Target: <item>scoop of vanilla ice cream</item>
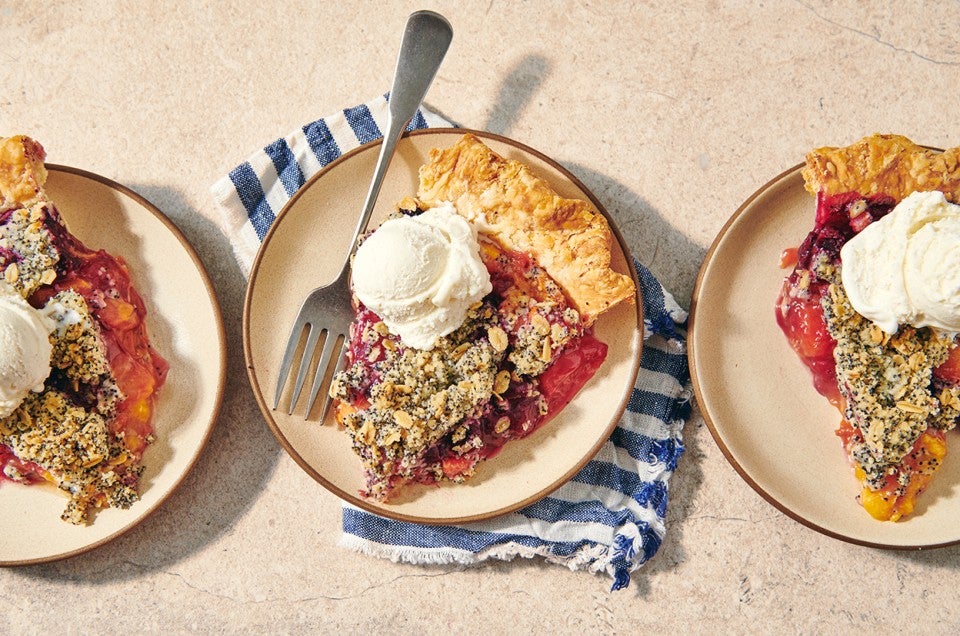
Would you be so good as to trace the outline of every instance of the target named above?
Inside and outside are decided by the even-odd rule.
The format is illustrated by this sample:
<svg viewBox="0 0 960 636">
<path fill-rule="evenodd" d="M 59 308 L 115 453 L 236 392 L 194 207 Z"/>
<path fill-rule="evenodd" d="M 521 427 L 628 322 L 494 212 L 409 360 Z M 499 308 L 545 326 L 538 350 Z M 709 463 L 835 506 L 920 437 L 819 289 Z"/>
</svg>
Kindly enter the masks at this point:
<svg viewBox="0 0 960 636">
<path fill-rule="evenodd" d="M 30 391 L 41 391 L 51 371 L 50 361 L 52 350 L 49 336 L 56 324 L 43 312 L 34 308 L 11 287 L 5 283 L 0 283 L 0 417 L 7 417 L 17 408 Z"/>
<path fill-rule="evenodd" d="M 844 288 L 854 309 L 892 335 L 902 323 L 918 327 L 932 327 L 951 332 L 960 332 L 960 206 L 948 202 L 941 191 L 914 192 L 900 202 L 888 215 L 869 225 L 845 244 L 841 251 L 841 277 Z"/>
<path fill-rule="evenodd" d="M 476 230 L 458 214 L 451 203 L 443 203 L 416 216 L 406 216 L 385 221 L 360 245 L 353 259 L 352 272 L 353 289 L 358 299 L 380 317 L 391 332 L 399 336 L 404 345 L 425 350 L 434 348 L 437 338 L 449 334 L 463 324 L 469 307 L 492 290 L 490 276 L 480 258 Z"/>
</svg>

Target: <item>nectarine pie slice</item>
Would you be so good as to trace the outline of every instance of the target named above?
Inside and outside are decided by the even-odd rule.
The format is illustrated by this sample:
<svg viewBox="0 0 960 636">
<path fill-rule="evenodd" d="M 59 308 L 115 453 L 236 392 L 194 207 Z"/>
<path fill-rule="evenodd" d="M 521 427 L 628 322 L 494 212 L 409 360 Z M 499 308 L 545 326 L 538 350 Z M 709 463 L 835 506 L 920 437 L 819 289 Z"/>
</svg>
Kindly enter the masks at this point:
<svg viewBox="0 0 960 636">
<path fill-rule="evenodd" d="M 44 189 L 47 174 L 44 149 L 33 139 L 22 136 L 0 139 L 0 350 L 0 479 L 27 484 L 51 482 L 70 497 L 62 518 L 76 524 L 90 522 L 95 509 L 109 507 L 127 508 L 137 500 L 142 453 L 153 440 L 152 416 L 157 393 L 165 380 L 168 364 L 151 346 L 144 326 L 145 306 L 132 283 L 126 263 L 102 250 L 91 250 L 70 233 Z"/>
<path fill-rule="evenodd" d="M 896 520 L 910 514 L 946 454 L 945 432 L 955 428 L 960 411 L 960 354 L 956 339 L 960 323 L 960 217 L 960 148 L 940 152 L 921 147 L 900 135 L 873 135 L 847 147 L 815 149 L 808 154 L 803 172 L 806 188 L 817 197 L 815 225 L 798 249 L 785 252 L 783 266 L 793 266 L 781 287 L 775 315 L 789 342 L 812 373 L 816 388 L 839 409 L 843 417 L 837 433 L 862 485 L 859 500 L 868 513 L 879 520 Z"/>
<path fill-rule="evenodd" d="M 564 199 L 525 166 L 501 157 L 469 133 L 450 148 L 432 150 L 430 162 L 421 168 L 418 196 L 401 201 L 396 214 L 365 238 L 352 263 L 357 316 L 351 332 L 347 368 L 335 377 L 330 394 L 339 401 L 335 415 L 349 433 L 365 470 L 367 484 L 362 495 L 385 501 L 406 484 L 462 481 L 473 474 L 478 463 L 497 454 L 507 442 L 528 436 L 560 411 L 595 373 L 605 359 L 607 346 L 592 335 L 591 325 L 601 313 L 636 296 L 632 278 L 610 268 L 613 236 L 605 218 L 587 202 Z"/>
</svg>

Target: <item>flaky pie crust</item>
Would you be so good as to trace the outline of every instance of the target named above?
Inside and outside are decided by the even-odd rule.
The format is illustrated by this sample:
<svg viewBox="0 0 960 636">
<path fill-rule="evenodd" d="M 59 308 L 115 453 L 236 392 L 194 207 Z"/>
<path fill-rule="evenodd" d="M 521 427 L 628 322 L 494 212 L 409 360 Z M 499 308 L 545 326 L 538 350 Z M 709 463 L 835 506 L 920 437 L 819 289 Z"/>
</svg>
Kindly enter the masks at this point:
<svg viewBox="0 0 960 636">
<path fill-rule="evenodd" d="M 0 139 L 0 211 L 16 208 L 28 207 L 47 198 L 42 188 L 47 179 L 47 170 L 44 164 L 45 152 L 41 144 L 28 137 L 20 135 Z"/>
<path fill-rule="evenodd" d="M 635 287 L 630 277 L 610 268 L 613 237 L 606 219 L 589 202 L 560 197 L 546 181 L 535 175 L 522 163 L 499 156 L 472 134 L 464 134 L 451 148 L 431 150 L 429 163 L 420 168 L 418 198 L 423 207 L 432 207 L 444 201 L 452 202 L 459 213 L 508 249 L 529 254 L 559 284 L 588 325 L 599 315 L 622 301 L 635 297 Z"/>
<path fill-rule="evenodd" d="M 886 194 L 899 201 L 914 191 L 941 190 L 951 202 L 960 202 L 960 148 L 954 148 L 941 152 L 925 148 L 900 135 L 874 134 L 846 147 L 821 147 L 808 152 L 802 173 L 807 190 L 815 194 L 822 191 L 826 194 L 857 192 L 864 195 Z"/>
</svg>

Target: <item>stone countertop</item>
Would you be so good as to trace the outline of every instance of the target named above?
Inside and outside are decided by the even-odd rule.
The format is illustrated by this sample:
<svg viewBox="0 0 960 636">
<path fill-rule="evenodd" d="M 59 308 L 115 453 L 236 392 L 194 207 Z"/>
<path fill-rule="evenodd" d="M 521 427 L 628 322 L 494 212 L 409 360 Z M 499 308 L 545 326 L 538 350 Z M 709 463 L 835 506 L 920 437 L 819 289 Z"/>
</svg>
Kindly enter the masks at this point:
<svg viewBox="0 0 960 636">
<path fill-rule="evenodd" d="M 447 16 L 455 30 L 454 43 L 425 102 L 459 124 L 510 136 L 558 160 L 583 181 L 614 216 L 632 250 L 688 307 L 698 268 L 715 235 L 741 203 L 770 178 L 800 161 L 809 147 L 846 144 L 873 132 L 897 132 L 932 146 L 960 145 L 955 95 L 960 84 L 960 5 L 943 3 L 881 9 L 857 2 L 616 3 L 595 1 L 377 2 L 0 2 L 0 134 L 29 133 L 45 145 L 49 161 L 83 168 L 121 182 L 155 203 L 187 235 L 208 268 L 223 310 L 228 342 L 227 387 L 218 423 L 196 468 L 160 510 L 124 536 L 87 554 L 52 564 L 0 570 L 0 633 L 85 632 L 108 626 L 115 632 L 389 631 L 439 633 L 670 631 L 743 632 L 958 631 L 960 619 L 953 592 L 960 583 L 960 547 L 918 552 L 881 551 L 845 544 L 812 531 L 769 506 L 730 467 L 697 412 L 684 430 L 686 453 L 671 483 L 668 534 L 657 556 L 634 575 L 630 588 L 611 594 L 609 579 L 527 559 L 476 566 L 416 567 L 364 557 L 339 547 L 339 502 L 297 466 L 268 431 L 251 393 L 244 367 L 240 327 L 245 281 L 218 224 L 209 186 L 255 149 L 305 123 L 387 91 L 405 18 L 413 10 L 432 7 Z"/>
</svg>

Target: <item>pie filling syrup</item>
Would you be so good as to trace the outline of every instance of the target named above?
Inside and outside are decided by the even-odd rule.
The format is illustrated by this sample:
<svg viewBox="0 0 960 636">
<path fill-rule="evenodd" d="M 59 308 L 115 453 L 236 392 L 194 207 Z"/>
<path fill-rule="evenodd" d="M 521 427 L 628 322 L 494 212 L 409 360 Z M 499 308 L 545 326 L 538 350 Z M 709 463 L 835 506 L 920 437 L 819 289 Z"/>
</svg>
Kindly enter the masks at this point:
<svg viewBox="0 0 960 636">
<path fill-rule="evenodd" d="M 950 410 L 949 403 L 940 409 L 944 417 L 954 417 L 945 425 L 930 424 L 912 440 L 899 462 L 884 465 L 868 452 L 864 434 L 848 404 L 838 383 L 836 347 L 837 343 L 828 326 L 825 308 L 831 305 L 830 284 L 839 281 L 840 250 L 849 239 L 868 225 L 889 213 L 895 205 L 895 199 L 885 195 L 863 196 L 854 192 L 827 195 L 822 192 L 818 194 L 815 226 L 798 248 L 786 250 L 781 259 L 781 267 L 793 267 L 793 271 L 784 281 L 776 305 L 776 319 L 791 346 L 811 372 L 816 390 L 830 401 L 843 415 L 837 433 L 860 481 L 864 484 L 859 497 L 861 505 L 874 517 L 881 520 L 896 520 L 913 512 L 918 495 L 924 490 L 945 455 L 944 429 L 955 425 L 956 410 Z M 928 391 L 934 396 L 955 393 L 960 381 L 960 348 L 953 347 L 943 362 L 933 368 Z M 876 328 L 876 341 L 885 340 Z M 913 328 L 901 327 L 901 332 Z"/>
<path fill-rule="evenodd" d="M 91 250 L 65 228 L 55 207 L 45 204 L 43 225 L 57 254 L 56 276 L 52 283 L 42 285 L 28 297 L 28 302 L 39 309 L 52 298 L 65 292 L 79 294 L 95 323 L 109 367 L 107 372 L 91 378 L 89 384 L 54 366 L 42 393 L 68 397 L 71 417 L 79 411 L 104 414 L 110 435 L 109 454 L 91 466 L 84 466 L 86 482 L 53 474 L 39 464 L 19 458 L 5 444 L 0 444 L 0 479 L 29 484 L 51 482 L 70 492 L 73 499 L 63 519 L 77 523 L 88 522 L 88 510 L 110 506 L 128 507 L 137 497 L 137 487 L 142 468 L 140 461 L 146 448 L 153 440 L 152 418 L 158 391 L 164 383 L 169 365 L 150 344 L 144 322 L 146 311 L 143 300 L 132 284 L 127 266 L 123 260 L 102 250 Z M 4 263 L 16 262 L 21 256 L 7 249 L 0 259 Z M 16 413 L 0 426 L 24 426 Z M 6 224 L 12 211 L 0 215 L 0 225 Z M 81 352 L 77 367 L 87 364 Z M 92 471 L 98 475 L 99 481 L 89 475 Z M 113 394 L 105 399 L 105 391 Z"/>
<path fill-rule="evenodd" d="M 334 381 L 334 396 L 340 399 L 336 419 L 348 429 L 367 472 L 366 497 L 384 500 L 406 483 L 432 484 L 445 480 L 462 481 L 473 473 L 478 462 L 495 456 L 507 442 L 530 435 L 560 411 L 593 375 L 604 361 L 608 348 L 587 330 L 554 281 L 529 256 L 507 250 L 488 239 L 481 239 L 480 255 L 491 276 L 493 290 L 471 311 L 465 324 L 427 353 L 408 349 L 387 330 L 374 311 L 359 305 L 351 334 L 348 359 L 351 364 L 339 383 Z M 421 368 L 403 369 L 406 363 Z"/>
</svg>

